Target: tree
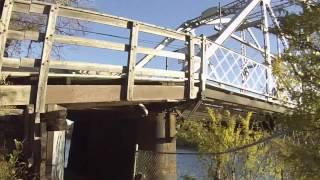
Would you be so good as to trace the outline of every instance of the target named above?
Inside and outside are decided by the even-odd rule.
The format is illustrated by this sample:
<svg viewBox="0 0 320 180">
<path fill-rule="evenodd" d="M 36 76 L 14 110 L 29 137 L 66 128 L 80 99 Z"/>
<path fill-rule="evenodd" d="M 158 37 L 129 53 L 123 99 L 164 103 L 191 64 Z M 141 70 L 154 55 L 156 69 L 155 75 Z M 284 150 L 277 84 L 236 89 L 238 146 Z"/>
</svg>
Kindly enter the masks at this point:
<svg viewBox="0 0 320 180">
<path fill-rule="evenodd" d="M 297 104 L 295 109 L 290 116 L 283 116 L 282 127 L 291 131 L 288 138 L 282 146 L 285 146 L 279 155 L 285 162 L 287 166 L 287 171 L 290 171 L 293 177 L 301 179 L 320 179 L 320 90 L 320 21 L 319 17 L 320 11 L 320 4 L 315 1 L 301 1 L 301 11 L 297 13 L 291 14 L 284 18 L 282 25 L 283 32 L 289 40 L 290 48 L 286 50 L 283 56 L 274 62 L 274 72 L 278 77 L 280 86 L 284 86 L 291 96 L 291 99 Z"/>
<path fill-rule="evenodd" d="M 32 14 L 28 14 L 14 13 L 10 22 L 10 29 L 12 30 L 23 31 L 27 30 L 31 31 L 44 32 L 44 28 L 46 25 L 47 18 L 44 16 Z M 34 41 L 25 41 L 11 40 L 7 40 L 6 47 L 6 52 L 7 56 L 20 56 L 22 55 L 28 57 L 38 57 L 40 52 L 39 48 L 42 42 Z M 79 34 L 84 36 L 86 28 L 86 23 L 81 21 L 67 18 L 60 18 L 57 22 L 56 29 L 56 33 L 59 34 L 70 35 L 74 35 Z M 89 4 L 93 2 L 89 0 L 39 0 L 51 3 L 56 3 L 60 5 L 87 8 L 86 6 L 91 5 Z M 62 48 L 66 45 L 57 44 L 53 44 L 53 55 L 60 58 Z M 2 12 L 4 4 L 4 0 L 0 0 L 0 8 Z M 24 51 L 25 48 L 28 51 Z"/>
<path fill-rule="evenodd" d="M 207 168 L 208 178 L 213 179 L 254 179 L 265 175 L 266 174 L 276 177 L 280 175 L 282 170 L 280 160 L 266 161 L 266 159 L 276 153 L 268 144 L 265 140 L 260 143 L 251 144 L 270 136 L 270 135 L 262 126 L 259 122 L 259 116 L 255 115 L 255 116 L 250 112 L 246 114 L 231 113 L 230 111 L 224 110 L 210 109 L 209 107 L 208 112 L 210 118 L 207 120 L 188 120 L 181 122 L 179 131 L 178 132 L 178 138 L 182 139 L 192 144 L 196 145 L 200 153 L 200 157 L 205 167 Z"/>
<path fill-rule="evenodd" d="M 16 146 L 11 152 L 10 148 L 6 147 L 4 151 L 0 151 L 0 179 L 10 180 L 13 179 L 32 179 L 31 169 L 30 164 L 28 164 L 27 158 L 22 153 L 22 143 L 16 141 L 11 138 L 10 141 L 14 141 Z M 41 15 L 29 14 L 18 13 L 14 12 L 11 17 L 9 29 L 19 31 L 33 31 L 40 32 L 44 33 L 47 17 Z M 5 56 L 11 56 L 16 55 L 19 57 L 27 56 L 25 57 L 36 57 L 42 52 L 36 47 L 44 43 L 30 40 L 28 41 L 24 41 L 14 40 L 8 39 L 6 43 Z M 56 33 L 61 34 L 74 35 L 79 33 L 84 34 L 83 31 L 86 28 L 84 23 L 77 20 L 59 18 L 56 27 Z M 88 5 L 89 0 L 41 0 L 43 1 L 53 3 L 58 3 L 62 5 L 70 6 L 85 7 L 81 5 Z M 60 50 L 65 46 L 54 44 L 53 51 L 53 55 L 58 56 L 58 58 L 61 54 Z M 0 73 L 0 85 L 6 85 L 11 84 Z M 2 111 L 10 110 L 16 108 L 11 106 L 0 107 Z M 5 0 L 0 0 L 0 14 L 1 16 L 5 1 Z M 26 52 L 21 51 L 22 47 L 27 47 L 28 51 Z M 5 119 L 12 119 L 15 117 L 5 117 Z M 0 141 L 0 147 L 2 147 L 3 141 Z M 1 135 L 7 132 L 0 132 L 0 136 Z M 74 31 L 74 29 L 78 29 L 78 31 Z M 0 121 L 4 120 L 1 117 Z"/>
</svg>

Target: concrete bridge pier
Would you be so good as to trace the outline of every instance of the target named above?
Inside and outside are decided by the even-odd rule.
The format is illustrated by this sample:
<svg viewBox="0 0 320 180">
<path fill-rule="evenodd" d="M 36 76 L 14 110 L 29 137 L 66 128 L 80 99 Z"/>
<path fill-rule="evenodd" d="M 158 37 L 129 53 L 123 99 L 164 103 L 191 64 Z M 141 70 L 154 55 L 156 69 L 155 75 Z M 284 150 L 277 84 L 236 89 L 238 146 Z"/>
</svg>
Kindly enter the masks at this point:
<svg viewBox="0 0 320 180">
<path fill-rule="evenodd" d="M 173 153 L 176 153 L 176 114 L 167 111 L 162 109 L 150 109 L 148 116 L 140 121 L 138 131 L 138 139 L 139 149 L 141 152 L 145 151 L 150 152 L 152 157 L 146 158 L 150 160 L 149 162 L 142 162 L 147 169 L 147 174 L 141 176 L 147 176 L 146 179 L 163 180 L 177 180 L 176 163 L 176 155 Z M 147 155 L 144 153 L 138 153 L 138 161 L 144 158 L 139 156 Z"/>
</svg>

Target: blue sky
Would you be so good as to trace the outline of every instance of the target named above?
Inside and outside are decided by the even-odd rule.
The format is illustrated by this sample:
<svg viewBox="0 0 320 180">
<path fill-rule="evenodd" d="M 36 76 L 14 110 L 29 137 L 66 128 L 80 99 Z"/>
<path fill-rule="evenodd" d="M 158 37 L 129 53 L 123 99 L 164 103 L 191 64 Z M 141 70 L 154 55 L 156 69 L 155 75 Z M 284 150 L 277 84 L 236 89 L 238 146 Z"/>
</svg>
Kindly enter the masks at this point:
<svg viewBox="0 0 320 180">
<path fill-rule="evenodd" d="M 97 0 L 91 4 L 92 8 L 98 11 L 112 15 L 124 17 L 156 25 L 175 29 L 185 21 L 199 16 L 201 12 L 212 6 L 218 6 L 219 1 L 211 0 L 204 0 L 200 1 L 192 0 L 163 0 L 159 1 L 153 0 Z M 125 53 L 101 49 L 82 47 L 77 47 L 69 46 L 62 52 L 62 59 L 69 60 L 76 60 L 88 62 L 102 63 L 120 65 L 126 65 L 127 57 Z M 87 25 L 89 30 L 97 32 L 124 36 L 128 37 L 129 31 L 97 24 Z M 143 40 L 150 40 L 155 43 L 144 44 L 142 45 L 149 47 L 153 47 L 163 39 L 160 37 L 151 37 L 146 34 L 140 33 L 140 38 Z M 95 34 L 86 34 L 86 37 L 90 38 L 110 40 L 122 43 L 128 43 L 128 40 L 99 36 Z M 160 58 L 148 64 L 148 67 L 164 68 L 163 67 L 166 58 Z M 169 70 L 171 66 L 174 70 L 178 66 L 176 60 L 175 62 L 171 61 L 169 64 Z M 222 3 L 230 2 L 229 0 Z M 140 57 L 144 57 L 141 54 Z"/>
<path fill-rule="evenodd" d="M 214 6 L 218 6 L 219 1 L 213 0 L 203 0 L 199 1 L 193 0 L 133 0 L 93 0 L 93 4 L 90 4 L 91 8 L 101 12 L 117 16 L 125 17 L 131 19 L 174 29 L 187 20 L 197 17 L 205 10 Z M 126 65 L 127 61 L 127 54 L 125 53 L 103 49 L 69 46 L 63 50 L 61 59 L 68 60 L 72 60 L 88 62 L 101 63 L 119 65 Z M 88 30 L 96 32 L 127 37 L 129 36 L 129 31 L 127 30 L 96 24 L 86 24 Z M 146 43 L 142 45 L 145 47 L 153 47 L 163 39 L 160 37 L 156 37 L 140 33 L 140 40 L 145 40 L 154 41 L 151 43 Z M 86 34 L 86 37 L 95 39 L 106 40 L 128 44 L 128 39 L 115 38 L 104 36 L 100 36 L 96 34 Z M 148 67 L 159 68 L 164 68 L 166 58 L 159 58 L 148 64 Z M 180 65 L 175 61 L 169 61 L 169 69 L 177 69 Z M 226 44 L 234 46 L 235 42 L 229 40 Z M 220 2 L 223 5 L 232 1 L 228 0 Z M 175 50 L 179 48 L 174 47 L 170 50 Z M 137 57 L 139 59 L 144 56 L 141 55 Z M 241 49 L 237 45 L 236 49 Z"/>
<path fill-rule="evenodd" d="M 219 2 L 218 0 L 200 0 L 202 1 L 194 0 L 89 0 L 89 5 L 84 5 L 84 7 L 112 15 L 124 17 L 156 25 L 174 29 L 187 20 L 197 17 L 205 10 L 214 6 L 218 6 Z M 67 45 L 63 50 L 59 59 L 66 60 L 80 61 L 121 65 L 125 65 L 127 60 L 126 53 L 117 52 L 104 49 L 81 47 L 76 47 Z M 88 31 L 99 32 L 97 33 L 104 34 L 119 35 L 125 38 L 113 38 L 109 36 L 105 36 L 88 33 L 84 35 L 88 38 L 124 43 L 128 44 L 129 30 L 121 29 L 99 24 L 90 23 L 92 24 L 84 23 Z M 145 47 L 153 47 L 159 43 L 164 37 L 157 37 L 148 35 L 144 33 L 140 33 L 139 36 L 140 36 L 139 40 L 144 41 L 152 41 L 141 45 Z M 234 49 L 239 50 L 240 46 L 233 40 L 228 40 L 225 45 L 230 46 Z M 156 64 L 149 63 L 150 67 L 158 67 L 160 62 L 163 66 L 165 58 L 162 58 L 161 62 L 154 61 Z M 222 6 L 232 1 L 231 0 L 221 1 Z M 205 27 L 207 32 L 211 32 L 213 28 L 211 27 Z M 176 50 L 182 47 L 180 43 L 179 47 L 173 47 L 169 50 Z M 203 33 L 201 27 L 197 34 Z M 258 38 L 261 39 L 261 31 L 260 34 Z M 173 63 L 172 67 L 177 67 Z M 39 52 L 38 54 L 36 58 L 39 58 Z M 257 58 L 256 56 L 252 58 Z"/>
<path fill-rule="evenodd" d="M 208 8 L 213 6 L 217 6 L 219 1 L 213 0 L 151 0 L 96 0 L 95 6 L 98 10 L 114 15 L 121 16 L 146 22 L 166 27 L 175 28 L 179 25 L 186 20 L 193 18 L 201 14 L 201 12 Z M 223 1 L 223 3 L 230 2 L 228 1 Z"/>
</svg>

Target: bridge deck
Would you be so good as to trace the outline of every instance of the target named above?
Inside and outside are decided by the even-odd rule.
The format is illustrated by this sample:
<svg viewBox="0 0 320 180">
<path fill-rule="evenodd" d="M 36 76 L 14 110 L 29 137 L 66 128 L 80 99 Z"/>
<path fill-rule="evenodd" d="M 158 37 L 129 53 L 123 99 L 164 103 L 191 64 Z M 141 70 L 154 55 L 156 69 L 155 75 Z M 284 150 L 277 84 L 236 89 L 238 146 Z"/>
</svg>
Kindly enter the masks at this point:
<svg viewBox="0 0 320 180">
<path fill-rule="evenodd" d="M 181 82 L 149 81 L 141 80 L 137 80 L 134 88 L 133 99 L 130 101 L 125 100 L 126 87 L 123 83 L 124 79 L 117 80 L 113 79 L 109 80 L 93 77 L 89 78 L 81 77 L 60 77 L 49 76 L 49 83 L 47 87 L 46 104 L 59 104 L 70 109 L 81 109 L 113 106 L 130 105 L 142 103 L 165 102 L 171 103 L 180 102 L 185 102 L 189 101 L 188 94 L 185 87 L 185 83 Z M 285 106 L 278 104 L 257 99 L 243 95 L 239 93 L 235 93 L 221 89 L 208 86 L 204 92 L 205 99 L 202 99 L 207 103 L 245 109 L 250 109 L 274 112 L 283 112 L 286 110 Z M 35 103 L 35 99 L 37 87 L 36 85 L 24 85 L 15 83 L 15 85 L 6 85 L 0 86 L 0 106 L 17 105 L 27 105 Z M 31 75 L 29 78 L 25 77 L 8 78 L 13 82 L 32 82 L 36 82 Z M 198 87 L 196 93 L 200 93 Z M 64 85 L 60 83 L 64 81 Z"/>
<path fill-rule="evenodd" d="M 16 1 L 7 1 L 2 17 L 1 49 L 5 49 L 7 39 L 16 40 L 28 40 L 43 42 L 41 59 L 35 59 L 8 57 L 2 51 L 0 65 L 1 74 L 6 77 L 10 85 L 0 85 L 0 106 L 37 104 L 35 112 L 42 112 L 47 104 L 59 104 L 72 108 L 87 108 L 100 106 L 121 105 L 156 102 L 180 102 L 201 99 L 211 103 L 238 106 L 276 112 L 283 112 L 288 105 L 265 91 L 271 81 L 264 76 L 268 70 L 267 66 L 252 60 L 204 38 L 195 37 L 190 34 L 178 32 L 168 29 L 132 20 L 86 10 L 33 1 Z M 80 62 L 74 61 L 60 61 L 51 59 L 51 53 L 54 43 L 58 43 L 113 50 L 128 53 L 127 65 L 121 66 Z M 130 34 L 128 38 L 129 44 L 60 34 L 55 32 L 56 27 L 60 17 L 103 24 L 129 30 Z M 26 15 L 35 14 L 47 16 L 46 32 L 24 31 L 9 28 L 10 21 L 15 13 L 21 13 Z M 187 52 L 181 52 L 155 49 L 139 45 L 139 36 L 140 32 L 163 37 L 182 42 Z M 171 60 L 182 61 L 184 65 L 183 69 L 170 70 L 141 67 L 135 67 L 139 61 L 138 54 L 149 55 L 168 58 Z M 243 65 L 250 67 L 251 74 L 245 82 L 241 79 Z M 207 48 L 216 46 L 217 52 L 213 57 L 205 57 Z M 207 69 L 211 68 L 210 74 Z"/>
</svg>

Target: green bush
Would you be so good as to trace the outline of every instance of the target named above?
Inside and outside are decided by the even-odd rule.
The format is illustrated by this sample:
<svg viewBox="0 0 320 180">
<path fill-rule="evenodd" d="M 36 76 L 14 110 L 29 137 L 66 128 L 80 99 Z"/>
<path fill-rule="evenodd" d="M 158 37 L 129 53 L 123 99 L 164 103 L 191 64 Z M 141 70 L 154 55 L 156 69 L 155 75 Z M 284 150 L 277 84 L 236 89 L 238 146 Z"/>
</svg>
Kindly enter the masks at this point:
<svg viewBox="0 0 320 180">
<path fill-rule="evenodd" d="M 3 153 L 0 153 L 0 180 L 8 180 L 27 179 L 32 179 L 32 177 L 30 173 L 30 168 L 29 163 L 24 162 L 21 158 L 22 157 L 22 153 L 23 147 L 22 143 L 16 140 L 15 139 L 15 143 L 16 149 L 12 151 L 13 152 L 7 155 Z"/>
</svg>

